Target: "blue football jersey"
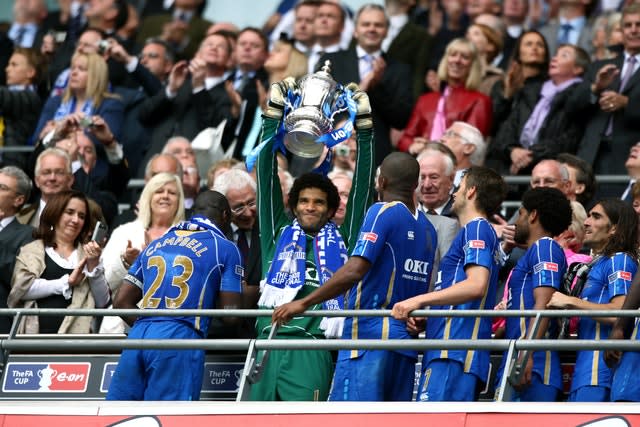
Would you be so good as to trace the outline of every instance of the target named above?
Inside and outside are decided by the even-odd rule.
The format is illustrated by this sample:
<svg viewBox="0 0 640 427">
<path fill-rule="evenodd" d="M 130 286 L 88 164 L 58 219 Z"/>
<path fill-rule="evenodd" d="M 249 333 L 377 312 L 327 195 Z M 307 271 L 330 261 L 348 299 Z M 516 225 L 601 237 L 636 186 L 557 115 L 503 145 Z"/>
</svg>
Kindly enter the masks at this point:
<svg viewBox="0 0 640 427">
<path fill-rule="evenodd" d="M 602 257 L 594 263 L 589 273 L 580 296 L 584 300 L 598 304 L 605 304 L 610 302 L 614 297 L 627 294 L 630 288 L 633 277 L 637 270 L 637 262 L 626 253 L 617 253 L 610 257 Z M 578 351 L 574 371 L 571 390 L 575 390 L 583 386 L 601 386 L 610 387 L 611 383 L 612 371 L 605 363 L 603 358 L 604 352 L 597 350 L 595 351 Z M 611 325 L 600 323 L 589 317 L 580 317 L 578 325 L 578 338 L 592 340 L 608 339 L 611 329 Z"/>
<path fill-rule="evenodd" d="M 216 298 L 219 291 L 242 293 L 241 282 L 243 271 L 239 249 L 216 228 L 206 229 L 199 227 L 191 227 L 196 229 L 188 229 L 189 223 L 182 223 L 168 231 L 165 235 L 149 244 L 132 265 L 125 279 L 142 290 L 143 296 L 140 308 L 155 309 L 211 309 L 216 307 Z M 142 317 L 137 321 L 147 321 L 176 319 L 189 323 L 196 329 L 206 336 L 211 318 L 198 316 L 172 317 Z"/>
<path fill-rule="evenodd" d="M 431 309 L 460 310 L 483 309 L 492 309 L 495 304 L 498 275 L 501 266 L 499 250 L 499 239 L 490 223 L 485 218 L 476 218 L 465 225 L 455 237 L 449 250 L 440 263 L 440 270 L 436 279 L 434 291 L 445 289 L 466 279 L 465 267 L 476 265 L 489 269 L 489 281 L 486 293 L 483 297 L 466 303 L 454 306 L 432 306 Z M 450 317 L 452 318 L 428 318 L 426 329 L 426 338 L 437 339 L 491 339 L 491 330 L 492 318 Z M 442 358 L 449 358 L 462 362 L 465 373 L 472 373 L 484 381 L 488 375 L 490 351 L 462 350 L 433 350 L 425 352 L 425 361 Z"/>
<path fill-rule="evenodd" d="M 545 237 L 538 240 L 523 255 L 512 270 L 506 285 L 508 289 L 508 295 L 507 309 L 518 310 L 526 310 L 533 309 L 535 303 L 534 296 L 534 290 L 538 287 L 551 287 L 559 291 L 567 265 L 563 250 L 557 242 L 550 238 Z M 533 372 L 537 373 L 545 385 L 551 385 L 558 389 L 562 389 L 562 382 L 559 357 L 556 351 L 535 351 L 534 356 Z M 506 317 L 506 339 L 518 339 L 526 337 L 527 328 L 532 318 Z"/>
<path fill-rule="evenodd" d="M 371 262 L 371 268 L 362 280 L 348 292 L 346 305 L 348 309 L 391 309 L 395 303 L 427 292 L 430 280 L 437 241 L 436 231 L 423 213 L 418 211 L 413 215 L 402 202 L 375 203 L 368 211 L 351 256 L 360 256 Z M 348 317 L 345 321 L 343 335 L 344 339 L 391 339 L 410 338 L 404 322 L 388 317 L 364 317 L 354 318 Z M 359 351 L 340 352 L 340 358 L 358 357 Z M 416 351 L 400 351 L 405 354 L 415 357 Z"/>
</svg>

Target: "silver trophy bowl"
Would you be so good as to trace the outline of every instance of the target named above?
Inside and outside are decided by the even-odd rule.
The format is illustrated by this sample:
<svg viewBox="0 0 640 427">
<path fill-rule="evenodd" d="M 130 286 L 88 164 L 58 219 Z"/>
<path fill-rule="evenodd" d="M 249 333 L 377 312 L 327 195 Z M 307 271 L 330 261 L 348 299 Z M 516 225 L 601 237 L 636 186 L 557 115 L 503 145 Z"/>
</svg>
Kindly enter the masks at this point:
<svg viewBox="0 0 640 427">
<path fill-rule="evenodd" d="M 332 112 L 337 94 L 336 92 L 337 84 L 333 79 L 330 73 L 330 61 L 325 61 L 325 64 L 320 71 L 304 76 L 298 83 L 301 97 L 300 106 L 286 116 L 284 123 L 287 134 L 284 142 L 287 149 L 297 156 L 304 158 L 317 158 L 323 153 L 324 144 L 317 142 L 318 138 L 332 130 L 333 126 L 331 119 L 324 114 L 325 109 Z"/>
</svg>

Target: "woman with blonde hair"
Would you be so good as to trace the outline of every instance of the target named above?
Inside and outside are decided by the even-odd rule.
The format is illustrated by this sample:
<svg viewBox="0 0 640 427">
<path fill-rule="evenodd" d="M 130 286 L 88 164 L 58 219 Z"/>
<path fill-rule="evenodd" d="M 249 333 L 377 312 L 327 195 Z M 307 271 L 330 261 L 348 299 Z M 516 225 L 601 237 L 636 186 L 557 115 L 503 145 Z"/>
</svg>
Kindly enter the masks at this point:
<svg viewBox="0 0 640 427">
<path fill-rule="evenodd" d="M 140 197 L 136 220 L 123 224 L 115 229 L 104 249 L 102 258 L 105 268 L 105 275 L 110 288 L 115 293 L 119 288 L 126 273 L 137 257 L 146 247 L 148 243 L 162 236 L 174 225 L 185 219 L 184 206 L 184 196 L 180 178 L 176 175 L 168 173 L 159 173 L 149 180 L 145 186 Z M 115 333 L 124 331 L 124 323 L 117 317 L 105 317 L 100 330 L 101 333 Z"/>
<path fill-rule="evenodd" d="M 40 139 L 53 128 L 55 123 L 70 115 L 74 117 L 74 123 L 81 128 L 86 128 L 91 126 L 93 122 L 93 116 L 101 116 L 108 125 L 116 140 L 120 137 L 121 127 L 124 116 L 124 105 L 117 96 L 108 92 L 109 80 L 107 63 L 102 57 L 95 53 L 83 53 L 77 52 L 72 58 L 68 84 L 62 96 L 54 96 L 48 99 L 41 114 L 34 134 Z"/>
<path fill-rule="evenodd" d="M 308 61 L 306 56 L 294 46 L 293 41 L 286 37 L 282 37 L 274 43 L 265 62 L 264 67 L 269 75 L 269 83 L 278 82 L 289 76 L 293 77 L 297 79 L 307 74 Z"/>
<path fill-rule="evenodd" d="M 418 100 L 403 134 L 398 143 L 397 150 L 406 151 L 412 154 L 418 153 L 429 140 L 439 140 L 450 125 L 456 121 L 463 121 L 479 129 L 483 135 L 487 135 L 491 126 L 492 118 L 492 108 L 490 98 L 477 90 L 482 78 L 481 64 L 477 50 L 471 42 L 463 38 L 457 38 L 450 42 L 447 47 L 444 55 L 438 66 L 437 75 L 440 82 L 440 90 L 422 95 Z"/>
</svg>

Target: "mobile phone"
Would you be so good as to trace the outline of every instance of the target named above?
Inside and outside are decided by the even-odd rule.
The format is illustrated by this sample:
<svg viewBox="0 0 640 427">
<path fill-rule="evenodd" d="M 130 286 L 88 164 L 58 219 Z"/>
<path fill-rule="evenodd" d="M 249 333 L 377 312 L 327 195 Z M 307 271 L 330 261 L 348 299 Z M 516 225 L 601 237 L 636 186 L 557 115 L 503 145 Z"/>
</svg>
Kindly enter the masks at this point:
<svg viewBox="0 0 640 427">
<path fill-rule="evenodd" d="M 108 229 L 106 225 L 100 221 L 98 221 L 95 226 L 91 240 L 96 242 L 100 244 L 102 244 L 107 234 Z"/>
<path fill-rule="evenodd" d="M 336 155 L 342 157 L 348 157 L 350 154 L 350 148 L 347 146 L 342 145 L 338 145 L 336 148 Z"/>
</svg>

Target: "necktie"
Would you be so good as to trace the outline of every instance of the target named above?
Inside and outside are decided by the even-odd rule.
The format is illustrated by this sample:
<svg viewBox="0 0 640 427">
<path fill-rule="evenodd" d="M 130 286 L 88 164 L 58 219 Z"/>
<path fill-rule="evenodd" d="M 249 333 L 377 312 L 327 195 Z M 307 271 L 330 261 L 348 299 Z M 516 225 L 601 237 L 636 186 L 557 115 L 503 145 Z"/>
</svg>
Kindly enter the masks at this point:
<svg viewBox="0 0 640 427">
<path fill-rule="evenodd" d="M 241 93 L 246 86 L 250 78 L 247 72 L 242 74 L 238 74 L 236 78 L 236 90 Z"/>
<path fill-rule="evenodd" d="M 368 74 L 373 70 L 373 63 L 374 59 L 372 55 L 367 54 L 363 56 L 363 66 L 361 74 L 361 81 Z"/>
<path fill-rule="evenodd" d="M 71 17 L 69 22 L 68 37 L 71 41 L 76 41 L 79 36 L 82 25 L 82 14 L 83 12 L 81 8 L 76 15 Z"/>
<path fill-rule="evenodd" d="M 566 23 L 567 24 L 562 24 L 560 30 L 560 34 L 558 38 L 558 44 L 568 44 L 569 42 L 569 37 L 570 33 L 573 28 L 574 27 L 570 24 Z"/>
<path fill-rule="evenodd" d="M 427 210 L 427 213 L 431 215 L 436 215 L 437 217 L 438 213 L 435 210 L 430 208 L 430 209 Z"/>
<path fill-rule="evenodd" d="M 14 40 L 14 45 L 18 47 L 22 47 L 23 40 L 27 30 L 26 27 L 21 25 L 19 27 Z"/>
<path fill-rule="evenodd" d="M 247 239 L 245 230 L 239 229 L 237 231 L 237 245 L 240 252 L 242 256 L 243 266 L 246 267 L 248 258 L 249 251 L 249 247 Z"/>
<path fill-rule="evenodd" d="M 618 93 L 622 93 L 627 84 L 631 77 L 634 73 L 635 65 L 637 61 L 635 56 L 629 56 L 626 60 L 627 64 L 621 79 L 619 88 Z M 613 117 L 615 112 L 610 115 L 610 118 L 605 133 L 606 136 L 610 136 L 612 134 L 613 126 Z"/>
<path fill-rule="evenodd" d="M 627 66 L 625 70 L 624 74 L 621 79 L 620 87 L 619 92 L 623 91 L 634 72 L 636 62 L 637 62 L 635 56 L 629 56 L 627 59 Z"/>
</svg>

